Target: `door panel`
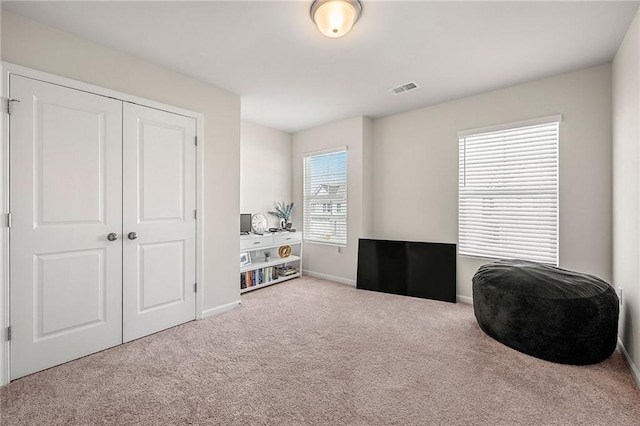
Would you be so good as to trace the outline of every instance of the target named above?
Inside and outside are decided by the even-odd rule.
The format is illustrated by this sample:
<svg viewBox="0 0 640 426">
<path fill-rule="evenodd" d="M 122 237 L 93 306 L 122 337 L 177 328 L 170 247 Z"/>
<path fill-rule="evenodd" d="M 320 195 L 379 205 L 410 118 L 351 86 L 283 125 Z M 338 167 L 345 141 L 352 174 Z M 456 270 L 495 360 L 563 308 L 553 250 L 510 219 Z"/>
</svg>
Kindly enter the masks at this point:
<svg viewBox="0 0 640 426">
<path fill-rule="evenodd" d="M 195 208 L 195 119 L 133 104 L 124 103 L 124 140 L 123 232 L 125 236 L 132 232 L 136 233 L 137 239 L 124 238 L 123 243 L 124 256 L 123 273 L 123 316 L 124 320 L 123 337 L 125 342 L 195 319 L 195 219 L 193 215 Z"/>
<path fill-rule="evenodd" d="M 103 324 L 105 319 L 104 315 L 106 311 L 104 249 L 96 249 L 64 253 L 43 254 L 35 256 L 36 264 L 36 270 L 35 274 L 37 282 L 35 298 L 36 302 L 35 318 L 36 326 L 36 340 L 68 333 L 83 328 Z M 75 303 L 75 298 L 85 301 L 80 305 Z M 74 294 L 74 299 L 68 296 Z"/>
<path fill-rule="evenodd" d="M 35 99 L 36 110 L 42 113 L 35 117 L 37 130 L 47 137 L 37 137 L 37 147 L 35 151 L 36 172 L 38 181 L 35 187 L 38 213 L 37 225 L 88 222 L 99 223 L 103 222 L 105 160 L 103 137 L 100 133 L 102 126 L 103 114 L 95 111 L 86 111 Z M 74 131 L 69 131 L 69 123 L 73 123 Z M 68 189 L 61 192 L 61 188 Z"/>
<path fill-rule="evenodd" d="M 138 168 L 139 172 L 139 211 L 138 222 L 143 223 L 160 220 L 165 221 L 183 221 L 185 213 L 185 139 L 185 129 L 179 125 L 171 125 L 156 121 L 140 120 L 138 124 L 139 138 Z"/>
<path fill-rule="evenodd" d="M 119 344 L 122 340 L 122 244 L 118 241 L 108 241 L 106 237 L 111 231 L 120 234 L 122 227 L 122 102 L 115 100 L 11 74 L 10 81 L 10 97 L 20 100 L 10 117 L 10 209 L 13 221 L 10 231 L 11 281 L 11 375 L 13 379 Z"/>
<path fill-rule="evenodd" d="M 175 242 L 168 242 L 148 244 L 140 244 L 138 249 L 139 257 L 139 265 L 141 278 L 139 282 L 140 288 L 138 312 L 143 313 L 147 311 L 167 307 L 174 304 L 184 302 L 186 289 L 184 265 L 184 240 Z"/>
</svg>

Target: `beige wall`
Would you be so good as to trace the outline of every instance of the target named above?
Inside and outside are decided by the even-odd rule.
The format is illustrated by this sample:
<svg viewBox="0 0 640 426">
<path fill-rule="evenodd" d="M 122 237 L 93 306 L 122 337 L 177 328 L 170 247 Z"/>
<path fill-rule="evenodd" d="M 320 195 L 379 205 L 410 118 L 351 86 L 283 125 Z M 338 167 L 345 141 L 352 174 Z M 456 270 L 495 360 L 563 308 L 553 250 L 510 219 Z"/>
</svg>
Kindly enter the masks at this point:
<svg viewBox="0 0 640 426">
<path fill-rule="evenodd" d="M 296 206 L 302 206 L 303 154 L 335 147 L 347 146 L 348 199 L 347 220 L 347 246 L 342 248 L 315 243 L 304 243 L 303 268 L 308 273 L 355 285 L 357 257 L 358 238 L 364 236 L 366 226 L 370 223 L 369 214 L 363 208 L 366 179 L 363 174 L 363 150 L 367 151 L 370 145 L 371 121 L 363 116 L 349 119 L 299 132 L 293 135 L 293 198 Z M 294 227 L 302 229 L 302 209 L 298 207 L 294 213 Z"/>
<path fill-rule="evenodd" d="M 289 133 L 244 121 L 241 124 L 241 143 L 240 192 L 240 213 L 262 213 L 266 215 L 271 227 L 277 227 L 279 222 L 278 218 L 267 213 L 273 211 L 275 202 L 284 202 L 288 203 L 292 201 L 292 182 L 291 178 L 292 135 Z"/>
<path fill-rule="evenodd" d="M 594 274 L 608 281 L 612 278 L 611 241 L 611 77 L 610 66 L 606 65 L 553 77 L 384 118 L 374 121 L 373 213 L 375 238 L 457 243 L 458 131 L 558 114 L 564 117 L 560 130 L 560 233 L 559 242 L 561 267 Z M 489 260 L 458 257 L 457 294 L 469 298 L 472 294 L 471 279 L 477 268 Z"/>
<path fill-rule="evenodd" d="M 31 68 L 202 113 L 204 117 L 204 139 L 200 145 L 204 156 L 204 251 L 204 281 L 201 285 L 204 301 L 204 310 L 222 306 L 239 300 L 238 272 L 239 230 L 240 100 L 238 96 L 160 67 L 142 61 L 133 57 L 24 18 L 3 10 L 2 17 L 2 60 Z"/>
<path fill-rule="evenodd" d="M 613 271 L 615 286 L 622 288 L 622 304 L 620 318 L 619 335 L 635 366 L 640 366 L 640 230 L 640 82 L 640 12 L 635 17 L 614 59 L 612 68 L 613 92 L 613 257 Z"/>
<path fill-rule="evenodd" d="M 365 117 L 363 118 L 362 149 L 362 207 L 363 211 L 362 218 L 362 226 L 360 238 L 373 238 L 373 218 L 374 214 L 373 205 L 374 194 L 373 181 L 373 121 Z"/>
<path fill-rule="evenodd" d="M 4 248 L 8 246 L 8 240 L 9 233 L 6 227 L 0 228 L 0 330 L 5 330 L 9 325 L 9 311 L 5 308 L 8 303 L 9 289 L 5 284 L 6 276 L 8 276 L 8 266 L 5 261 L 9 260 Z M 6 363 L 9 357 L 9 346 L 0 336 L 0 386 L 6 385 L 9 379 L 9 372 Z M 7 184 L 6 180 L 8 175 L 5 171 L 6 158 L 0 162 L 0 169 L 3 173 L 0 173 L 0 187 L 4 196 L 0 200 L 1 213 L 4 215 L 8 210 L 8 202 L 3 191 Z M 4 117 L 0 125 L 0 147 L 5 148 L 5 127 L 7 122 Z M 4 78 L 0 78 L 0 93 L 4 94 Z M 0 31 L 1 29 L 2 10 L 0 7 Z M 1 46 L 1 33 L 0 36 L 0 60 L 2 51 Z M 0 413 L 0 420 L 3 418 Z"/>
</svg>

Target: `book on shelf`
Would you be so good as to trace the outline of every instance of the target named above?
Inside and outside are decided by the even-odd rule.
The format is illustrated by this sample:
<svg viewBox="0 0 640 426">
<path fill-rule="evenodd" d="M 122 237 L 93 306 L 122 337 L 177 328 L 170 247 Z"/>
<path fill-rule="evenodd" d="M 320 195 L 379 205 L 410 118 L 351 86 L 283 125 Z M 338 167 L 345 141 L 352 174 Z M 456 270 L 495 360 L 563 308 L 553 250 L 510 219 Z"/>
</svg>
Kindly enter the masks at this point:
<svg viewBox="0 0 640 426">
<path fill-rule="evenodd" d="M 283 268 L 269 267 L 265 267 L 240 273 L 240 288 L 244 289 L 271 282 L 283 276 L 291 275 L 291 273 L 284 274 L 279 272 L 278 270 Z M 294 273 L 298 272 L 294 267 Z"/>
<path fill-rule="evenodd" d="M 297 274 L 298 272 L 297 268 L 287 265 L 288 266 L 284 266 L 276 268 L 278 276 L 280 276 L 285 277 L 290 275 Z"/>
</svg>

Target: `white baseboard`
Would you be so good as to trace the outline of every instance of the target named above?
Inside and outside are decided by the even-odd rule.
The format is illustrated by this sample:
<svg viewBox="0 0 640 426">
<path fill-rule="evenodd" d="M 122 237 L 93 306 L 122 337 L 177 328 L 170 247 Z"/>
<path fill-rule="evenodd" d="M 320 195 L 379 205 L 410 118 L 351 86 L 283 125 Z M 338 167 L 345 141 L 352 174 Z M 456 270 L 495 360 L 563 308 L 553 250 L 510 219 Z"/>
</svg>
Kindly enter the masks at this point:
<svg viewBox="0 0 640 426">
<path fill-rule="evenodd" d="M 639 389 L 640 387 L 640 373 L 633 362 L 624 345 L 618 337 L 618 346 L 626 361 L 632 376 L 634 379 Z"/>
<path fill-rule="evenodd" d="M 340 277 L 307 270 L 303 270 L 303 275 L 307 275 L 313 277 L 323 279 L 353 286 L 356 287 L 356 281 Z M 472 305 L 473 301 L 472 297 L 465 296 L 457 294 L 456 298 L 458 302 Z"/>
<path fill-rule="evenodd" d="M 341 277 L 325 274 L 307 270 L 303 270 L 303 276 L 306 275 L 317 278 L 323 279 L 353 286 L 356 287 L 356 281 L 354 280 L 348 279 Z"/>
<path fill-rule="evenodd" d="M 239 300 L 227 304 L 212 308 L 203 311 L 202 313 L 202 317 L 203 319 L 208 317 L 228 311 L 233 309 L 241 305 L 241 301 Z"/>
<path fill-rule="evenodd" d="M 461 303 L 469 304 L 473 305 L 473 298 L 471 297 L 461 295 L 457 294 L 456 297 L 457 301 Z"/>
</svg>

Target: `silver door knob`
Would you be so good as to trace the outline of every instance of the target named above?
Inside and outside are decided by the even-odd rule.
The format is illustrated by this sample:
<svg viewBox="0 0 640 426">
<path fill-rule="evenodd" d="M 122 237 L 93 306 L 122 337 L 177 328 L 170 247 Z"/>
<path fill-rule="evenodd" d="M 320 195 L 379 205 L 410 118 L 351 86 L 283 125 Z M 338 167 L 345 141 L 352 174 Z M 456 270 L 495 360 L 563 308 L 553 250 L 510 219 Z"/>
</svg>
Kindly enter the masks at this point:
<svg viewBox="0 0 640 426">
<path fill-rule="evenodd" d="M 107 239 L 110 241 L 114 241 L 118 239 L 118 235 L 115 233 L 110 233 L 109 235 L 108 233 Z"/>
<path fill-rule="evenodd" d="M 138 237 L 136 232 L 131 232 L 128 234 L 128 238 L 131 240 L 135 240 Z"/>
</svg>

